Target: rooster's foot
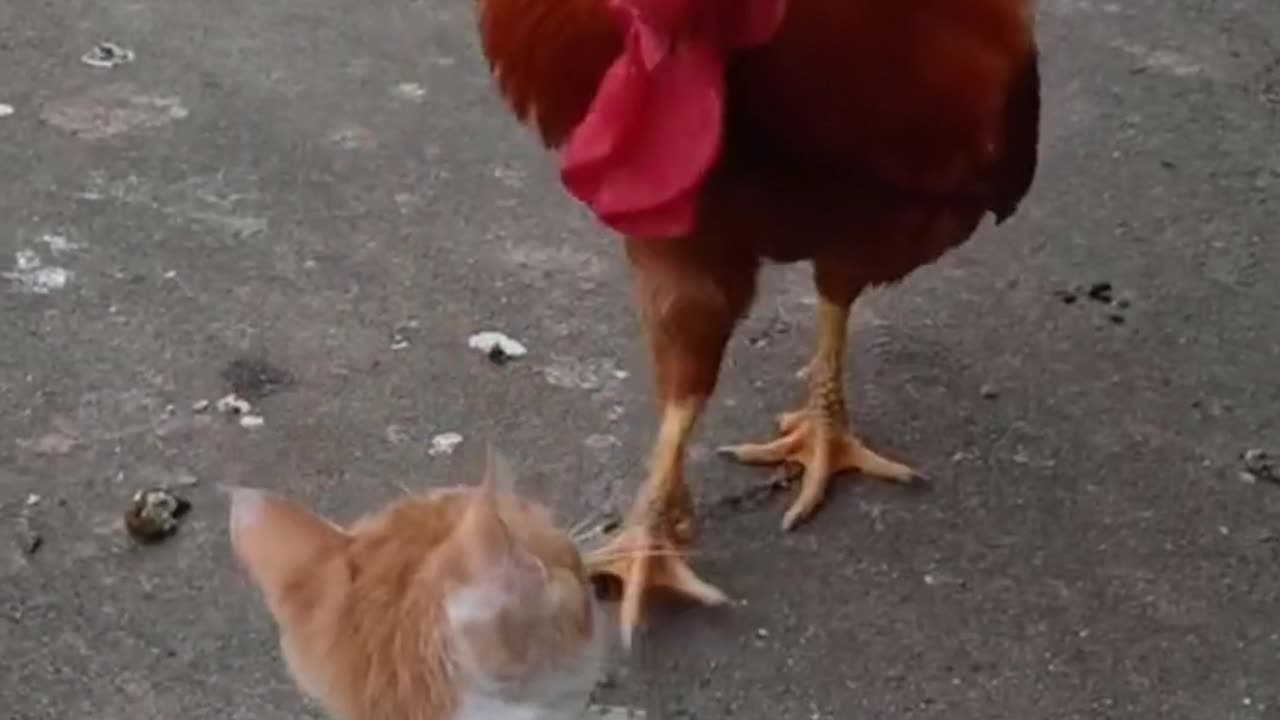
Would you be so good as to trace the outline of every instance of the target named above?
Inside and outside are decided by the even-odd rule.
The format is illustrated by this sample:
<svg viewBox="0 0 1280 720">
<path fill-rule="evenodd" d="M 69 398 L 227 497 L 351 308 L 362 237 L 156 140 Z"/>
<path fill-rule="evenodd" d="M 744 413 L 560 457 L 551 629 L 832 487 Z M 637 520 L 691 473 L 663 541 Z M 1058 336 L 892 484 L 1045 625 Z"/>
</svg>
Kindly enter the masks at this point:
<svg viewBox="0 0 1280 720">
<path fill-rule="evenodd" d="M 926 479 L 910 467 L 885 458 L 870 450 L 840 422 L 828 417 L 826 413 L 805 410 L 783 414 L 778 420 L 782 436 L 771 442 L 760 444 L 747 444 L 721 448 L 721 452 L 745 464 L 764 465 L 786 464 L 801 467 L 799 493 L 782 521 L 783 530 L 790 530 L 813 513 L 824 499 L 830 479 L 837 474 L 853 471 L 903 484 L 924 485 Z"/>
</svg>

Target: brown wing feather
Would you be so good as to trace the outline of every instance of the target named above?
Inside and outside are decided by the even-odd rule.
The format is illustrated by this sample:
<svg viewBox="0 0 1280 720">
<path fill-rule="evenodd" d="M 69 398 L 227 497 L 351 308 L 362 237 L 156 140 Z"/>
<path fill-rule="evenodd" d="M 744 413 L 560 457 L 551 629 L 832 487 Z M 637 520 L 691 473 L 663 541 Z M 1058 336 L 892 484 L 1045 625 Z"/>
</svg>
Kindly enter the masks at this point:
<svg viewBox="0 0 1280 720">
<path fill-rule="evenodd" d="M 989 208 L 995 215 L 997 223 L 1002 223 L 1012 216 L 1029 191 L 1037 169 L 1040 119 L 1040 78 L 1037 58 L 1034 54 L 1015 81 L 1005 112 L 1004 145 L 1002 157 L 996 169 Z"/>
<path fill-rule="evenodd" d="M 604 73 L 622 49 L 621 33 L 601 0 L 478 0 L 482 46 L 502 92 L 518 117 L 536 127 L 546 145 L 553 148 L 560 146 L 585 115 Z"/>
<path fill-rule="evenodd" d="M 976 191 L 1000 159 L 1009 89 L 1033 51 L 1026 0 L 843 0 L 791 0 L 786 20 L 774 41 L 758 51 L 741 55 L 731 69 L 731 125 L 754 142 L 768 145 L 768 152 L 827 175 L 861 178 L 905 190 L 935 194 Z"/>
</svg>

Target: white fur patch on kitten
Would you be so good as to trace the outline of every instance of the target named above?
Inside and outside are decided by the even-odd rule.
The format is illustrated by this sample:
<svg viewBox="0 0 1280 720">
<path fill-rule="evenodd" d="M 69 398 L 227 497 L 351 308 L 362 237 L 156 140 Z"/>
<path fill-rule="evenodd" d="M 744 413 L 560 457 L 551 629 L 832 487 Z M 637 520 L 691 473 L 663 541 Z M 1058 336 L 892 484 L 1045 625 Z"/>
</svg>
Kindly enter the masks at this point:
<svg viewBox="0 0 1280 720">
<path fill-rule="evenodd" d="M 592 605 L 594 631 L 590 641 L 575 658 L 561 666 L 549 668 L 540 676 L 519 686 L 486 682 L 484 678 L 462 679 L 461 703 L 453 720 L 585 720 L 588 716 L 590 695 L 602 673 L 606 654 L 605 633 L 601 631 L 607 619 L 593 598 Z M 481 615 L 492 613 L 491 604 L 499 604 L 501 600 L 479 590 L 475 593 L 459 594 L 450 599 L 450 615 L 456 612 Z"/>
</svg>

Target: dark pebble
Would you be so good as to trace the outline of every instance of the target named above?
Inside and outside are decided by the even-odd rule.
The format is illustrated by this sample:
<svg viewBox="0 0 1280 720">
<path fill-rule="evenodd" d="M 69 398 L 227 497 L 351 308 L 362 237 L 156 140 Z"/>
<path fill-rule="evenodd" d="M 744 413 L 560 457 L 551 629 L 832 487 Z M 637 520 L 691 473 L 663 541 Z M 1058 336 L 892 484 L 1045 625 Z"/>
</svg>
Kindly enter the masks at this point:
<svg viewBox="0 0 1280 720">
<path fill-rule="evenodd" d="M 292 385 L 294 381 L 290 373 L 259 358 L 237 358 L 227 365 L 221 373 L 222 379 L 229 384 L 232 391 L 240 397 L 255 403 Z"/>
<path fill-rule="evenodd" d="M 146 544 L 155 543 L 166 539 L 178 531 L 178 520 L 190 511 L 192 505 L 184 499 L 161 489 L 149 489 L 136 493 L 124 515 L 125 527 L 130 536 L 139 542 Z"/>
<path fill-rule="evenodd" d="M 1246 472 L 1256 480 L 1280 485 L 1280 473 L 1269 453 L 1260 449 L 1250 449 L 1243 454 L 1243 459 Z"/>
<path fill-rule="evenodd" d="M 27 518 L 23 517 L 18 520 L 15 532 L 15 541 L 19 550 L 25 555 L 33 555 L 42 547 L 44 539 L 40 533 L 31 527 L 30 522 Z"/>
<path fill-rule="evenodd" d="M 504 351 L 500 345 L 495 343 L 488 352 L 488 357 L 490 361 L 497 365 L 504 365 L 510 361 L 511 357 Z"/>
</svg>

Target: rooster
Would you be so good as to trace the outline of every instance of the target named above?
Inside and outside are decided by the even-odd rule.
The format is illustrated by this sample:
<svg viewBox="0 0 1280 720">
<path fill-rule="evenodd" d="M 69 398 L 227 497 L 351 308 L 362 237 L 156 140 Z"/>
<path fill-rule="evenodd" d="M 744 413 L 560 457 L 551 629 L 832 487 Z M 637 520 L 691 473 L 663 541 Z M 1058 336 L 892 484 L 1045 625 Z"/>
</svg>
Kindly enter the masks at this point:
<svg viewBox="0 0 1280 720">
<path fill-rule="evenodd" d="M 560 152 L 561 178 L 568 191 L 624 240 L 655 369 L 660 423 L 649 473 L 620 533 L 588 563 L 594 573 L 622 580 L 620 621 L 626 639 L 641 619 L 643 594 L 658 587 L 710 605 L 725 602 L 726 594 L 697 575 L 684 559 L 692 537 L 694 512 L 682 471 L 686 441 L 715 387 L 727 341 L 752 301 L 763 263 L 809 261 L 818 297 L 816 352 L 809 366 L 810 394 L 802 409 L 781 415 L 779 437 L 768 442 L 727 447 L 725 453 L 747 464 L 786 464 L 800 469 L 797 495 L 781 520 L 791 530 L 821 504 L 832 476 L 853 471 L 899 483 L 924 482 L 913 468 L 874 452 L 854 434 L 842 382 L 850 307 L 863 290 L 897 281 L 968 239 L 989 212 L 999 224 L 1012 215 L 1034 181 L 1039 137 L 1040 83 L 1031 0 L 477 0 L 482 46 L 501 92 L 517 116 L 535 128 L 546 146 Z"/>
</svg>

